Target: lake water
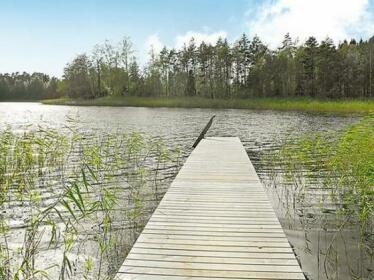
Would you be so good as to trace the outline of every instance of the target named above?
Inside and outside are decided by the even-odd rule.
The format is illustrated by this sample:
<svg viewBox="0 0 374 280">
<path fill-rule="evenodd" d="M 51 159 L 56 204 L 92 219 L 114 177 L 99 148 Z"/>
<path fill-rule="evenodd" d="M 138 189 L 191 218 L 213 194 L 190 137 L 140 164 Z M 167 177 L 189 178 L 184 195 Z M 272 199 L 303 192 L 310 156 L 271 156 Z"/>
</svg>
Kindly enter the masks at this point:
<svg viewBox="0 0 374 280">
<path fill-rule="evenodd" d="M 76 119 L 80 127 L 85 130 L 105 133 L 113 131 L 130 132 L 136 131 L 148 136 L 155 137 L 161 136 L 169 146 L 179 146 L 185 159 L 192 150 L 191 146 L 211 116 L 216 114 L 216 118 L 207 136 L 238 136 L 243 143 L 249 156 L 266 187 L 274 207 L 292 245 L 300 260 L 303 270 L 310 279 L 352 279 L 352 273 L 364 272 L 360 275 L 370 275 L 371 264 L 357 247 L 358 230 L 356 225 L 335 239 L 334 247 L 336 260 L 332 260 L 330 256 L 326 257 L 326 252 L 336 231 L 333 220 L 322 226 L 314 213 L 322 214 L 318 210 L 317 199 L 304 203 L 290 205 L 284 201 L 289 199 L 289 193 L 285 197 L 285 189 L 281 182 L 274 182 L 270 176 L 267 166 L 260 159 L 270 151 L 277 149 L 284 139 L 301 136 L 304 132 L 331 131 L 340 130 L 358 119 L 354 116 L 339 116 L 310 114 L 298 112 L 288 112 L 241 110 L 161 108 L 103 107 L 77 107 L 44 105 L 36 103 L 0 103 L 0 128 L 4 128 L 9 125 L 13 129 L 20 131 L 31 129 L 30 124 L 35 127 L 39 125 L 62 129 L 66 123 L 68 117 Z M 305 213 L 306 208 L 309 214 L 313 213 L 305 226 L 305 219 L 300 219 Z M 321 197 L 321 192 L 317 191 L 314 196 Z"/>
</svg>

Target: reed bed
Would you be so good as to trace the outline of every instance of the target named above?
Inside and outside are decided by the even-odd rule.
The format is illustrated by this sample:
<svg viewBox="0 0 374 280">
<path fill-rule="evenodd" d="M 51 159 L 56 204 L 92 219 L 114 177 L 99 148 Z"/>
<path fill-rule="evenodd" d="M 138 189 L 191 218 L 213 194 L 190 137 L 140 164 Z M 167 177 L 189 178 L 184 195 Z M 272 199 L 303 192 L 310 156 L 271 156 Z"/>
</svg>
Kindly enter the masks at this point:
<svg viewBox="0 0 374 280">
<path fill-rule="evenodd" d="M 290 138 L 283 143 L 280 148 L 266 155 L 263 159 L 270 168 L 269 175 L 270 186 L 277 189 L 278 199 L 284 210 L 283 217 L 298 221 L 296 226 L 303 229 L 305 237 L 305 252 L 316 249 L 318 270 L 323 271 L 321 279 L 370 279 L 374 277 L 372 268 L 374 264 L 374 138 L 374 116 L 370 115 L 339 132 L 331 133 L 310 133 L 297 139 Z M 340 276 L 340 270 L 348 271 L 349 275 Z M 327 237 L 323 241 L 321 236 Z"/>
<path fill-rule="evenodd" d="M 301 98 L 252 98 L 242 99 L 238 98 L 226 99 L 213 99 L 197 97 L 127 97 L 112 96 L 93 99 L 74 99 L 66 98 L 43 100 L 42 103 L 52 105 L 92 106 L 121 106 L 144 107 L 171 107 L 194 108 L 238 109 L 272 110 L 285 111 L 299 111 L 315 113 L 353 114 L 366 114 L 374 112 L 374 99 L 345 99 L 335 100 L 323 99 Z"/>
<path fill-rule="evenodd" d="M 24 132 L 15 132 L 10 128 L 0 131 L 0 279 L 111 279 L 120 265 L 171 181 L 179 169 L 180 163 L 180 151 L 167 147 L 161 139 L 148 138 L 137 133 L 125 134 L 119 132 L 103 134 L 88 133 L 78 128 L 73 120 L 69 120 L 63 131 L 47 128 L 28 129 Z"/>
</svg>

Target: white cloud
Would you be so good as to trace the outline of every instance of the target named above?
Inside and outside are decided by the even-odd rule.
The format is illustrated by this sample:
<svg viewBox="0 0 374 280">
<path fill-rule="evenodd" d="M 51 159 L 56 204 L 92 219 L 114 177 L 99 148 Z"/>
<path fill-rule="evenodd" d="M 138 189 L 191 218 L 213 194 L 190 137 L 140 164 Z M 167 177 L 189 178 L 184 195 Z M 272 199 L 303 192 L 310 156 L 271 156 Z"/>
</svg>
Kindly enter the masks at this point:
<svg viewBox="0 0 374 280">
<path fill-rule="evenodd" d="M 311 36 L 315 36 L 318 40 L 322 40 L 329 36 L 337 42 L 352 37 L 373 35 L 369 33 L 374 31 L 374 23 L 373 16 L 369 11 L 369 0 L 274 0 L 268 0 L 253 13 L 247 13 L 247 17 L 253 17 L 248 22 L 249 31 L 251 35 L 257 35 L 272 47 L 278 47 L 284 36 L 288 31 L 293 38 L 298 38 L 302 41 Z"/>
<path fill-rule="evenodd" d="M 145 46 L 145 52 L 148 53 L 143 56 L 147 57 L 153 47 L 154 52 L 157 54 L 162 50 L 165 45 L 168 49 L 173 48 L 177 49 L 181 49 L 185 43 L 188 44 L 193 37 L 197 46 L 203 42 L 208 43 L 215 44 L 219 38 L 226 38 L 227 34 L 225 31 L 209 32 L 208 27 L 204 27 L 202 32 L 189 31 L 183 34 L 179 35 L 175 37 L 173 46 L 168 45 L 164 44 L 157 33 L 151 35 L 146 39 Z M 141 64 L 146 62 L 142 60 L 143 55 L 140 60 Z"/>
<path fill-rule="evenodd" d="M 147 53 L 148 52 L 149 52 L 153 49 L 155 53 L 159 53 L 162 49 L 164 46 L 164 45 L 160 39 L 158 34 L 157 33 L 150 35 L 147 39 L 145 45 Z"/>
<path fill-rule="evenodd" d="M 226 38 L 228 34 L 224 31 L 220 31 L 211 33 L 207 32 L 201 32 L 189 31 L 182 35 L 178 35 L 175 40 L 175 48 L 178 49 L 182 48 L 185 43 L 188 44 L 192 37 L 193 38 L 194 38 L 196 44 L 198 45 L 202 42 L 208 43 L 215 44 L 220 37 L 222 38 Z"/>
</svg>

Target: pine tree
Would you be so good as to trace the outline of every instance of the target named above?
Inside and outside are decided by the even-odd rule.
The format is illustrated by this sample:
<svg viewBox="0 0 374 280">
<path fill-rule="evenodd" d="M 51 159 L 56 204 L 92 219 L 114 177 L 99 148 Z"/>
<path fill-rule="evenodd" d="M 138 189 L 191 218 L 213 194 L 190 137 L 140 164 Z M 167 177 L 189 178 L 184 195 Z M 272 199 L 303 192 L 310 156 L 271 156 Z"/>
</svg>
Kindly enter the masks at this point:
<svg viewBox="0 0 374 280">
<path fill-rule="evenodd" d="M 304 46 L 300 51 L 299 55 L 299 59 L 302 65 L 303 71 L 302 76 L 299 82 L 301 85 L 301 90 L 303 91 L 302 95 L 308 95 L 315 98 L 316 92 L 316 60 L 318 47 L 318 43 L 315 37 L 309 37 Z"/>
</svg>

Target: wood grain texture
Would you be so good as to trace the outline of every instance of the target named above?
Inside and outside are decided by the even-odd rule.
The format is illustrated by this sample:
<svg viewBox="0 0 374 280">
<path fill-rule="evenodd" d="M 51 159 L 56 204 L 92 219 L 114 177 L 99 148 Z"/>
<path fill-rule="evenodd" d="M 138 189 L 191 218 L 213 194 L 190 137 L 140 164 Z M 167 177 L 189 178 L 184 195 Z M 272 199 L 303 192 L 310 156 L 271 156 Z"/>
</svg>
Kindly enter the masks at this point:
<svg viewBox="0 0 374 280">
<path fill-rule="evenodd" d="M 116 276 L 116 280 L 148 279 L 153 280 L 173 279 L 177 280 L 248 279 L 305 279 L 300 267 L 269 201 L 255 170 L 238 138 L 229 137 L 215 138 L 203 139 L 187 160 L 142 232 Z"/>
</svg>

